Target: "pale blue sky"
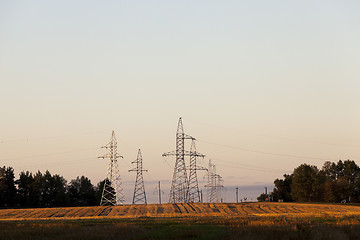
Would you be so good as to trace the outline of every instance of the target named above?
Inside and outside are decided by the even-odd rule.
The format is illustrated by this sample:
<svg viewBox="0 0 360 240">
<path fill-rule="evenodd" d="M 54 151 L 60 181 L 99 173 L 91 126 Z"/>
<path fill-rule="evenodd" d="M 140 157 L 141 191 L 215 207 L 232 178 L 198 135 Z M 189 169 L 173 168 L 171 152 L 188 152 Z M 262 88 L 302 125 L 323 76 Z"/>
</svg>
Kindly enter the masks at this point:
<svg viewBox="0 0 360 240">
<path fill-rule="evenodd" d="M 304 162 L 321 166 L 325 160 L 352 159 L 360 163 L 360 114 L 358 105 L 360 101 L 360 2 L 353 1 L 105 1 L 0 1 L 0 165 L 13 166 L 17 172 L 24 170 L 46 170 L 63 175 L 69 180 L 79 175 L 86 175 L 96 183 L 104 177 L 107 163 L 96 158 L 106 153 L 99 148 L 110 140 L 111 130 L 115 130 L 119 143 L 119 151 L 125 157 L 121 165 L 124 181 L 132 182 L 135 176 L 127 172 L 136 156 L 138 147 L 142 149 L 145 167 L 149 170 L 144 180 L 171 180 L 174 159 L 162 159 L 161 153 L 175 149 L 175 134 L 178 117 L 183 116 L 185 132 L 199 139 L 198 150 L 213 160 L 228 186 L 266 185 L 282 175 L 283 170 L 290 170 Z"/>
</svg>

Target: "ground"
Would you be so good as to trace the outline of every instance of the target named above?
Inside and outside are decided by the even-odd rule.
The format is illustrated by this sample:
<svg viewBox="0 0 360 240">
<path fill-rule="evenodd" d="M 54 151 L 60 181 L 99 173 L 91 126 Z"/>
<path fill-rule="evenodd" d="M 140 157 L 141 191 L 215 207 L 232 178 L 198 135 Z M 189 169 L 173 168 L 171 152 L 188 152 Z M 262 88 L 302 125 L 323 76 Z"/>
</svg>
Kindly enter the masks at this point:
<svg viewBox="0 0 360 240">
<path fill-rule="evenodd" d="M 131 239 L 280 239 L 358 239 L 360 235 L 360 206 L 333 204 L 266 203 L 239 203 L 223 204 L 193 203 L 195 204 L 132 205 L 109 207 L 50 208 L 36 209 L 6 209 L 0 210 L 0 239 Z"/>
</svg>

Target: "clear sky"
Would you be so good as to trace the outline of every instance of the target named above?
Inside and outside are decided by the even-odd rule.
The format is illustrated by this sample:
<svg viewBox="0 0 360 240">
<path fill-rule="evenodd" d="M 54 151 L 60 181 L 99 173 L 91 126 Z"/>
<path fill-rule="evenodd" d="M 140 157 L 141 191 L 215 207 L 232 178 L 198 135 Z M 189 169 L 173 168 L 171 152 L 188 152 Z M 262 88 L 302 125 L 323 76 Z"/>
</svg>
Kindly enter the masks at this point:
<svg viewBox="0 0 360 240">
<path fill-rule="evenodd" d="M 197 150 L 207 156 L 200 164 L 206 165 L 211 158 L 230 193 L 236 185 L 248 190 L 250 186 L 270 186 L 274 179 L 290 172 L 301 163 L 313 164 L 321 167 L 325 160 L 351 159 L 360 164 L 360 44 L 360 1 L 266 1 L 36 1 L 11 1 L 1 0 L 0 7 L 0 164 L 14 167 L 17 175 L 23 170 L 45 170 L 62 175 L 69 180 L 85 174 L 95 184 L 105 177 L 107 162 L 96 157 L 107 154 L 101 147 L 110 140 L 111 130 L 115 130 L 120 153 L 125 158 L 119 163 L 126 190 L 130 192 L 136 175 L 127 172 L 141 147 L 145 167 L 150 171 L 143 176 L 147 182 L 148 194 L 153 194 L 155 183 L 160 179 L 167 189 L 172 176 L 174 158 L 161 158 L 161 154 L 175 149 L 175 136 L 178 117 L 183 117 L 185 132 L 197 138 Z M 199 173 L 199 180 L 204 181 L 204 173 Z M 163 196 L 168 199 L 168 189 Z M 129 193 L 125 200 L 131 201 Z M 234 201 L 230 195 L 227 200 Z"/>
</svg>

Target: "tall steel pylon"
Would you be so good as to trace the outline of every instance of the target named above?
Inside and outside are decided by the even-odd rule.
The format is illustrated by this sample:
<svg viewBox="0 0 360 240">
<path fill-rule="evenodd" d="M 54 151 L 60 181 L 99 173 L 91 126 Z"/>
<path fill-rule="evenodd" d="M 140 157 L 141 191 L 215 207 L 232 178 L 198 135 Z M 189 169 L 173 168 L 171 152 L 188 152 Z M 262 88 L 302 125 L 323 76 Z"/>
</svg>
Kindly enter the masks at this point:
<svg viewBox="0 0 360 240">
<path fill-rule="evenodd" d="M 201 154 L 196 151 L 195 140 L 192 140 L 192 142 L 190 152 L 190 164 L 189 171 L 188 192 L 188 201 L 191 202 L 201 202 L 200 194 L 198 185 L 197 170 L 207 170 L 206 168 L 198 166 L 197 163 L 197 157 L 202 157 L 203 159 L 206 155 Z"/>
<path fill-rule="evenodd" d="M 216 173 L 216 166 L 210 162 L 212 161 L 210 159 L 209 162 L 208 171 L 207 175 L 208 179 L 208 184 L 204 186 L 208 188 L 208 202 L 220 202 L 221 200 L 221 191 L 222 190 L 218 189 L 223 187 L 222 183 L 223 181 L 221 176 L 217 174 Z"/>
<path fill-rule="evenodd" d="M 117 152 L 117 144 L 114 131 L 112 131 L 112 136 L 110 141 L 107 145 L 101 148 L 109 149 L 109 153 L 98 158 L 109 158 L 109 163 L 107 171 L 107 175 L 104 184 L 100 205 L 104 206 L 105 205 L 124 205 L 124 196 L 122 192 L 121 180 L 119 170 L 117 158 L 122 158 Z"/>
<path fill-rule="evenodd" d="M 190 152 L 185 150 L 185 139 L 195 140 L 195 138 L 185 134 L 183 128 L 182 119 L 180 116 L 179 120 L 176 135 L 176 151 L 169 152 L 162 155 L 163 157 L 170 156 L 176 156 L 176 158 L 173 176 L 170 193 L 169 202 L 172 203 L 178 203 L 187 202 L 188 184 L 187 174 L 186 170 L 185 161 L 185 156 L 189 156 Z"/>
<path fill-rule="evenodd" d="M 136 160 L 132 162 L 132 164 L 136 164 L 136 167 L 133 169 L 129 170 L 129 172 L 132 171 L 136 171 L 136 176 L 135 187 L 134 191 L 133 200 L 132 204 L 147 204 L 146 196 L 145 191 L 143 176 L 143 171 L 148 171 L 143 169 L 142 156 L 141 151 L 139 148 L 137 158 Z"/>
</svg>

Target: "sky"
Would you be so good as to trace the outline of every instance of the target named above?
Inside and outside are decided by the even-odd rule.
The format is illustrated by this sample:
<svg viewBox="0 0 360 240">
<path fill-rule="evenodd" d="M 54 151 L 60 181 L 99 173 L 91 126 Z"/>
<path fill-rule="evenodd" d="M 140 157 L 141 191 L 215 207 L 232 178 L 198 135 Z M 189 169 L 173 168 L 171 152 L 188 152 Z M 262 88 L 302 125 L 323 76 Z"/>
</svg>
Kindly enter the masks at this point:
<svg viewBox="0 0 360 240">
<path fill-rule="evenodd" d="M 303 163 L 315 165 L 320 168 L 324 162 L 351 159 L 360 164 L 360 110 L 360 46 L 360 1 L 313 0 L 309 1 L 134 1 L 19 1 L 1 0 L 0 8 L 0 165 L 14 167 L 17 178 L 21 171 L 47 171 L 64 176 L 68 181 L 82 175 L 89 177 L 94 185 L 105 178 L 108 161 L 97 158 L 107 153 L 102 147 L 110 141 L 111 131 L 115 130 L 119 152 L 124 158 L 118 161 L 124 185 L 126 202 L 130 202 L 135 178 L 135 172 L 128 172 L 136 158 L 138 149 L 142 151 L 144 167 L 150 171 L 143 174 L 149 200 L 156 201 L 156 183 L 161 180 L 164 192 L 163 197 L 167 201 L 174 165 L 174 158 L 162 158 L 162 154 L 175 149 L 175 136 L 178 119 L 182 117 L 185 132 L 197 139 L 197 150 L 207 157 L 198 164 L 206 167 L 210 158 L 216 166 L 217 171 L 224 179 L 224 201 L 235 201 L 235 187 L 239 187 L 239 196 L 256 199 L 266 186 L 271 190 L 274 181 Z M 199 172 L 200 187 L 205 190 L 205 172 Z M 190 148 L 190 142 L 186 142 L 186 148 Z"/>
</svg>

